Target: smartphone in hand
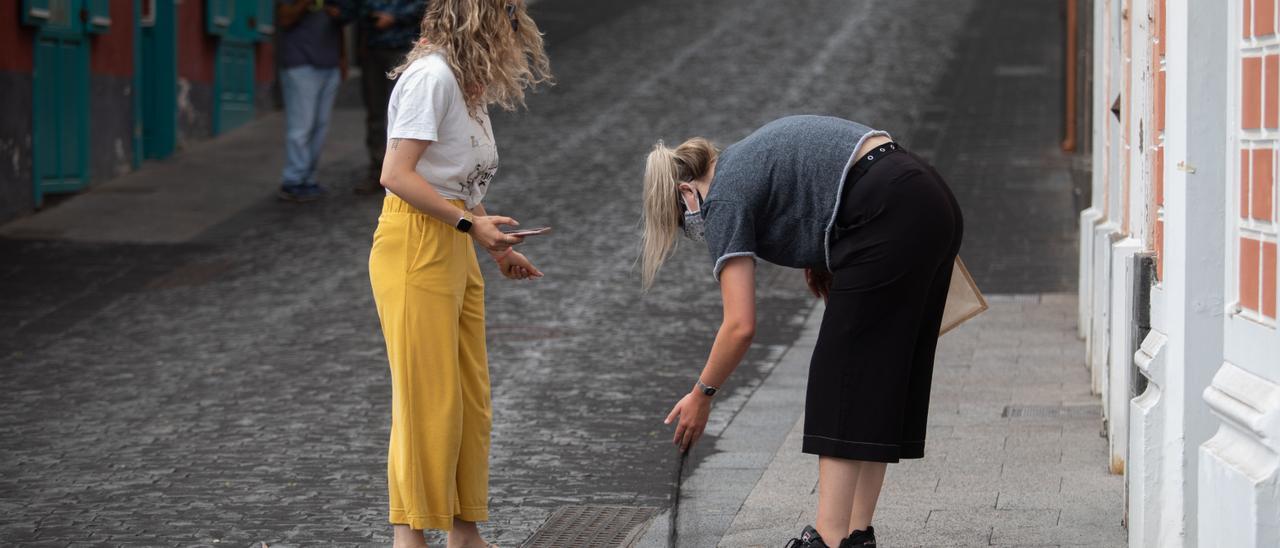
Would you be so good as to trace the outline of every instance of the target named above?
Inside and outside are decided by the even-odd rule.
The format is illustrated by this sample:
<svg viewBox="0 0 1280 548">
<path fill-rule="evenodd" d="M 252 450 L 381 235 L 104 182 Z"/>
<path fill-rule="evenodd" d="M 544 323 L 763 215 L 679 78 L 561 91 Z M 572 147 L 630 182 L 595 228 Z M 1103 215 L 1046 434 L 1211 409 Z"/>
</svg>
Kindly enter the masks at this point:
<svg viewBox="0 0 1280 548">
<path fill-rule="evenodd" d="M 546 227 L 528 228 L 502 229 L 503 234 L 520 237 L 524 237 L 544 234 L 550 232 L 551 227 L 545 226 Z"/>
</svg>

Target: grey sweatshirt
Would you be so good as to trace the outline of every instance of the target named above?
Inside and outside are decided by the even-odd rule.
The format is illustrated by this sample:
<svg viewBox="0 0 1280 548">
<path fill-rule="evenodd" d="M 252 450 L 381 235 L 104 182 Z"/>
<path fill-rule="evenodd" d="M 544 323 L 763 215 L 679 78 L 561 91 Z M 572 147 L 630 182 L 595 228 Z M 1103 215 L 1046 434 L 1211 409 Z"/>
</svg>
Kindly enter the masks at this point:
<svg viewBox="0 0 1280 548">
<path fill-rule="evenodd" d="M 854 122 L 833 117 L 805 115 L 785 117 L 769 123 L 742 140 L 726 148 L 718 158 L 712 184 L 701 210 L 705 220 L 705 238 L 714 263 L 713 274 L 717 281 L 727 259 L 740 256 L 749 256 L 787 267 L 829 269 L 829 236 L 834 223 L 844 180 L 864 140 L 872 136 L 888 134 Z"/>
</svg>

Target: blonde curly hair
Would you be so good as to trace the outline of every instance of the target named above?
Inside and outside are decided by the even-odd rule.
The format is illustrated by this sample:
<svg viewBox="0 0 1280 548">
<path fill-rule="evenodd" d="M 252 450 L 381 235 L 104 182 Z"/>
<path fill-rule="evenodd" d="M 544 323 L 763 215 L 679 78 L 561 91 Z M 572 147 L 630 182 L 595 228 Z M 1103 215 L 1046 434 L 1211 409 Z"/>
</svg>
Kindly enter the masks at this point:
<svg viewBox="0 0 1280 548">
<path fill-rule="evenodd" d="M 441 52 L 459 83 L 468 109 L 474 113 L 494 103 L 508 112 L 524 105 L 525 90 L 542 83 L 552 84 L 549 61 L 544 49 L 542 34 L 528 14 L 523 0 L 432 0 L 423 17 L 420 38 L 403 62 L 388 74 L 389 78 L 395 79 L 416 60 L 435 52 Z M 513 30 L 511 17 L 515 18 L 517 28 Z"/>
</svg>

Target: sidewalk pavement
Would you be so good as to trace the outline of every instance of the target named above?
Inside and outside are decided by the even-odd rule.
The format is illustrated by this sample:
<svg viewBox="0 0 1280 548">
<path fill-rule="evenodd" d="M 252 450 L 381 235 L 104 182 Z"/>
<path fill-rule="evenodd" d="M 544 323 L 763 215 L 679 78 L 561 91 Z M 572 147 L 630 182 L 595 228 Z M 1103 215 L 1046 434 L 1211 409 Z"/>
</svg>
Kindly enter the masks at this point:
<svg viewBox="0 0 1280 548">
<path fill-rule="evenodd" d="M 1075 297 L 1065 294 L 990 296 L 991 310 L 941 339 L 935 371 L 926 458 L 891 465 L 874 523 L 882 546 L 940 546 L 945 545 L 1124 546 L 1127 534 L 1122 526 L 1123 477 L 1108 474 L 1105 441 L 1101 436 L 1098 398 L 1090 394 L 1087 371 L 1082 364 L 1083 345 L 1074 336 Z M 767 446 L 778 417 L 803 402 L 804 372 L 823 310 L 819 307 L 809 316 L 805 333 L 719 438 L 715 455 L 686 481 L 680 508 L 680 546 L 709 545 L 738 548 L 780 546 L 816 518 L 817 458 L 800 452 L 803 418 L 794 422 L 762 474 L 749 470 L 760 446 Z M 723 516 L 725 499 L 750 488 L 737 510 Z M 667 533 L 660 519 L 645 538 L 652 540 Z M 743 486 L 744 474 L 756 476 Z"/>
<path fill-rule="evenodd" d="M 199 239 L 210 229 L 260 202 L 279 186 L 283 159 L 284 116 L 279 112 L 271 112 L 217 138 L 201 142 L 167 159 L 149 162 L 142 169 L 120 176 L 72 197 L 55 206 L 0 226 L 0 237 L 101 243 L 180 244 Z M 349 136 L 363 130 L 364 110 L 335 108 L 330 133 L 321 156 L 320 176 L 330 175 L 335 166 L 358 166 L 366 159 L 363 139 Z M 350 181 L 321 180 L 331 191 L 347 193 Z"/>
</svg>

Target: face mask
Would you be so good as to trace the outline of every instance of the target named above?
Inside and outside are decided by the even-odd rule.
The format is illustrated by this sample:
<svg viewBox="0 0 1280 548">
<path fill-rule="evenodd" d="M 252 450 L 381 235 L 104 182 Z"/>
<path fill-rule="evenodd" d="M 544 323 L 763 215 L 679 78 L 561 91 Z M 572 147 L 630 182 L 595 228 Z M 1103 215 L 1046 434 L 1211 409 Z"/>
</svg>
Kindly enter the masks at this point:
<svg viewBox="0 0 1280 548">
<path fill-rule="evenodd" d="M 705 242 L 705 231 L 704 220 L 699 212 L 685 212 L 682 226 L 685 237 L 697 242 Z"/>
<path fill-rule="evenodd" d="M 682 208 L 684 210 L 682 227 L 685 237 L 696 242 L 705 242 L 705 229 L 704 220 L 700 212 L 703 203 L 703 199 L 700 193 L 695 190 L 698 204 L 698 210 L 694 211 L 689 211 L 682 193 L 678 198 Z"/>
</svg>

